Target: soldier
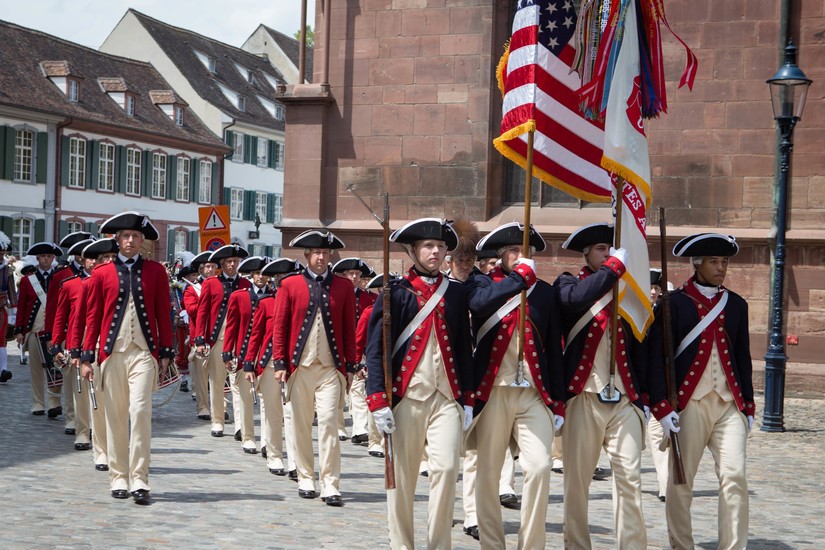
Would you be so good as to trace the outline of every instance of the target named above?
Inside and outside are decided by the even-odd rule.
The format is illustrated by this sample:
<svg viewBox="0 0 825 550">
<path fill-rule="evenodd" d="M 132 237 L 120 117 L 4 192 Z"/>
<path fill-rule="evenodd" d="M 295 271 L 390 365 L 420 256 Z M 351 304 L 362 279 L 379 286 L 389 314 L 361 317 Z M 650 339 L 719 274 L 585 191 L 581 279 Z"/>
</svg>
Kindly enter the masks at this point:
<svg viewBox="0 0 825 550">
<path fill-rule="evenodd" d="M 367 384 L 368 404 L 378 427 L 385 433 L 392 433 L 397 423 L 400 429 L 394 443 L 396 487 L 387 494 L 390 543 L 392 548 L 414 548 L 413 508 L 419 464 L 427 443 L 430 486 L 428 508 L 428 548 L 447 548 L 451 546 L 451 532 L 462 434 L 469 426 L 472 419 L 472 378 L 471 348 L 466 290 L 462 284 L 444 276 L 439 269 L 448 250 L 455 249 L 459 238 L 450 223 L 436 218 L 423 218 L 411 222 L 391 234 L 390 241 L 402 244 L 414 263 L 403 279 L 391 286 L 392 393 L 388 395 L 383 368 L 383 302 L 378 299 L 370 319 L 367 353 Z"/>
<path fill-rule="evenodd" d="M 43 363 L 49 360 L 47 352 L 50 336 L 47 331 L 45 320 L 48 293 L 54 259 L 62 255 L 62 251 L 56 244 L 49 242 L 40 242 L 29 248 L 27 254 L 36 256 L 38 264 L 33 274 L 20 278 L 15 333 L 18 345 L 29 351 L 32 394 L 33 400 L 31 411 L 33 415 L 42 416 L 46 411 L 46 394 L 44 390 L 48 370 L 52 369 L 52 365 Z M 48 417 L 53 420 L 63 413 L 60 403 L 60 389 L 56 391 L 47 390 L 48 398 Z"/>
<path fill-rule="evenodd" d="M 272 332 L 275 307 L 275 296 L 282 280 L 288 276 L 300 272 L 303 268 L 302 264 L 288 258 L 281 258 L 267 263 L 261 270 L 262 275 L 271 278 L 273 293 L 261 295 L 252 322 L 252 330 L 243 360 L 244 377 L 261 394 L 261 430 L 262 450 L 271 474 L 283 476 L 287 473 L 282 460 L 284 432 L 287 446 L 290 479 L 297 480 L 297 472 L 295 467 L 294 434 L 292 423 L 291 405 L 286 404 L 284 383 L 276 378 L 272 357 Z"/>
<path fill-rule="evenodd" d="M 241 375 L 237 372 L 238 368 L 242 368 L 251 335 L 253 317 L 262 297 L 269 295 L 267 285 L 270 277 L 262 274 L 263 267 L 271 261 L 269 257 L 252 256 L 244 259 L 238 266 L 238 273 L 252 275 L 252 286 L 237 290 L 230 295 L 226 314 L 226 322 L 222 355 L 225 366 L 230 373 L 233 387 L 238 393 L 240 407 L 242 448 L 246 454 L 257 454 L 254 430 L 254 421 L 253 386 L 245 375 Z"/>
<path fill-rule="evenodd" d="M 679 432 L 682 458 L 687 483 L 683 485 L 667 484 L 666 511 L 670 544 L 675 549 L 694 548 L 691 517 L 692 489 L 698 466 L 706 448 L 712 453 L 719 482 L 718 548 L 743 549 L 748 545 L 749 501 L 746 473 L 746 443 L 755 415 L 751 357 L 749 347 L 748 304 L 742 297 L 723 286 L 730 257 L 738 253 L 739 247 L 734 237 L 711 233 L 701 233 L 684 238 L 672 249 L 675 257 L 690 257 L 695 273 L 685 284 L 670 295 L 671 338 L 675 349 L 676 384 L 678 388 L 678 410 L 674 411 L 668 402 L 662 351 L 651 354 L 650 374 L 652 411 L 664 428 L 664 440 L 669 441 L 669 431 Z M 651 348 L 662 350 L 662 317 L 660 312 L 651 331 Z"/>
<path fill-rule="evenodd" d="M 148 476 L 150 463 L 152 406 L 151 395 L 158 382 L 158 363 L 165 372 L 174 355 L 169 284 L 166 269 L 157 262 L 143 258 L 139 251 L 146 239 L 157 240 L 159 235 L 149 218 L 136 212 L 124 212 L 108 219 L 100 227 L 100 233 L 114 234 L 120 251 L 115 261 L 97 268 L 88 291 L 86 328 L 81 359 L 84 377 L 93 380 L 92 364 L 97 354 L 106 395 L 105 404 L 108 455 L 112 498 L 127 499 L 130 490 L 136 504 L 145 505 L 151 503 Z"/>
<path fill-rule="evenodd" d="M 7 329 L 10 320 L 9 317 L 10 312 L 16 308 L 17 304 L 16 291 L 13 274 L 13 269 L 5 256 L 11 250 L 11 241 L 6 234 L 0 231 L 0 383 L 5 383 L 12 378 L 12 373 L 7 367 Z"/>
<path fill-rule="evenodd" d="M 189 322 L 189 317 L 184 305 L 183 295 L 187 287 L 195 281 L 198 275 L 197 269 L 191 267 L 191 262 L 195 255 L 191 252 L 184 250 L 179 253 L 175 266 L 177 270 L 171 283 L 173 310 L 173 327 L 175 331 L 175 343 L 176 351 L 175 364 L 180 375 L 181 381 L 179 391 L 188 393 L 190 389 L 189 385 L 191 342 Z"/>
<path fill-rule="evenodd" d="M 474 359 L 476 371 L 482 375 L 475 393 L 476 431 L 478 462 L 476 497 L 479 531 L 482 547 L 505 548 L 505 540 L 499 503 L 499 482 L 506 452 L 512 436 L 518 445 L 520 462 L 525 473 L 518 547 L 542 548 L 546 545 L 545 521 L 548 501 L 551 462 L 550 449 L 554 434 L 564 423 L 566 397 L 561 345 L 561 325 L 558 289 L 536 277 L 535 264 L 523 251 L 524 225 L 514 222 L 498 227 L 477 243 L 478 250 L 494 250 L 501 262 L 486 275 L 476 275 L 468 283 L 469 303 L 476 341 Z M 523 362 L 519 363 L 519 335 L 520 293 L 526 291 L 528 297 L 523 355 Z M 530 254 L 546 250 L 545 240 L 530 226 Z"/>
<path fill-rule="evenodd" d="M 198 278 L 184 288 L 182 300 L 189 322 L 190 348 L 190 354 L 193 365 L 192 371 L 193 383 L 193 398 L 196 402 L 197 415 L 198 419 L 207 421 L 212 420 L 209 405 L 208 374 L 206 368 L 206 358 L 201 354 L 195 353 L 194 338 L 197 331 L 197 316 L 198 304 L 203 282 L 215 274 L 218 266 L 209 261 L 212 251 L 205 251 L 195 256 L 190 263 L 190 267 L 198 272 Z"/>
<path fill-rule="evenodd" d="M 662 448 L 664 432 L 660 422 L 654 417 L 648 419 L 648 442 L 657 476 L 658 488 L 658 497 L 660 501 L 665 502 L 669 471 L 670 456 L 669 448 Z M 650 268 L 651 302 L 654 308 L 654 315 L 656 314 L 660 296 L 662 292 L 661 283 L 662 273 L 661 269 Z M 649 347 L 649 353 L 654 354 L 658 352 L 654 349 Z M 668 290 L 673 290 L 672 284 L 668 281 Z"/>
<path fill-rule="evenodd" d="M 645 417 L 642 400 L 646 358 L 643 347 L 637 343 L 630 328 L 623 320 L 617 327 L 615 373 L 611 354 L 610 331 L 613 285 L 625 271 L 626 250 L 612 250 L 613 228 L 604 222 L 578 228 L 563 244 L 563 248 L 583 253 L 586 264 L 576 276 L 564 272 L 555 283 L 560 292 L 564 327 L 566 382 L 569 396 L 564 433 L 564 473 L 565 545 L 571 548 L 591 548 L 588 518 L 588 494 L 601 449 L 605 451 L 612 466 L 614 478 L 614 516 L 617 544 L 621 548 L 646 548 L 647 540 L 641 502 L 641 455 Z"/>
<path fill-rule="evenodd" d="M 68 353 L 68 345 L 62 346 L 66 341 L 70 324 L 76 323 L 74 319 L 79 308 L 78 302 L 81 298 L 83 281 L 91 275 L 96 259 L 81 257 L 82 250 L 97 239 L 85 239 L 77 242 L 69 248 L 67 254 L 73 257 L 73 263 L 80 261 L 81 269 L 77 274 L 51 281 L 51 290 L 59 289 L 50 293 L 57 305 L 54 309 L 54 320 L 50 330 L 52 345 L 51 352 L 57 362 L 66 365 L 63 369 L 64 377 L 63 386 L 68 408 L 69 404 L 73 401 L 74 420 L 75 450 L 79 451 L 91 449 L 90 429 L 91 423 L 90 401 L 88 395 L 78 394 L 80 380 L 76 363 L 69 360 Z"/>
<path fill-rule="evenodd" d="M 476 268 L 481 274 L 486 274 L 495 267 L 498 259 L 495 255 L 495 251 L 477 251 L 476 262 Z"/>
<path fill-rule="evenodd" d="M 238 276 L 238 267 L 241 259 L 249 256 L 248 251 L 236 244 L 222 246 L 210 255 L 208 262 L 218 264 L 222 271 L 220 275 L 210 277 L 204 281 L 198 303 L 195 343 L 196 347 L 196 354 L 206 357 L 206 368 L 210 384 L 211 434 L 214 437 L 224 437 L 225 408 L 223 389 L 227 375 L 227 371 L 223 358 L 224 333 L 226 326 L 226 316 L 229 297 L 235 290 L 250 288 L 251 284 L 248 280 Z M 241 431 L 239 414 L 241 408 L 235 405 L 236 419 L 236 430 Z"/>
</svg>

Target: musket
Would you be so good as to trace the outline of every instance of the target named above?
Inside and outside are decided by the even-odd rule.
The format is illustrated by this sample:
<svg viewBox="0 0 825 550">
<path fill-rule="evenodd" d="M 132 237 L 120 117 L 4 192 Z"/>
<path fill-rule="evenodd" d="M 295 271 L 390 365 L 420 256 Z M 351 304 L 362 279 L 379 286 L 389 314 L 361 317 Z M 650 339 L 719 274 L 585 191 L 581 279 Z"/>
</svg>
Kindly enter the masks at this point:
<svg viewBox="0 0 825 550">
<path fill-rule="evenodd" d="M 673 410 L 677 410 L 678 400 L 676 386 L 676 372 L 673 340 L 671 331 L 670 298 L 667 288 L 668 278 L 666 240 L 665 208 L 659 207 L 660 219 L 660 249 L 662 268 L 660 284 L 662 288 L 661 299 L 661 311 L 663 323 L 662 329 L 663 337 L 663 350 L 665 362 L 665 379 L 668 395 L 668 400 Z M 677 433 L 670 431 L 671 454 L 673 465 L 674 485 L 682 485 L 686 483 L 685 473 L 681 453 L 680 443 Z"/>
<path fill-rule="evenodd" d="M 377 215 L 350 184 L 347 188 L 383 227 L 383 266 L 384 278 L 382 292 L 382 304 L 383 312 L 382 325 L 383 339 L 382 337 L 384 390 L 391 403 L 393 394 L 392 389 L 392 371 L 391 366 L 393 345 L 391 339 L 391 330 L 392 322 L 390 292 L 389 247 L 390 226 L 389 219 L 389 193 L 384 193 L 384 212 L 383 219 Z M 396 488 L 394 469 L 394 460 L 392 440 L 392 434 L 384 433 L 385 447 L 385 489 L 392 489 Z"/>
</svg>

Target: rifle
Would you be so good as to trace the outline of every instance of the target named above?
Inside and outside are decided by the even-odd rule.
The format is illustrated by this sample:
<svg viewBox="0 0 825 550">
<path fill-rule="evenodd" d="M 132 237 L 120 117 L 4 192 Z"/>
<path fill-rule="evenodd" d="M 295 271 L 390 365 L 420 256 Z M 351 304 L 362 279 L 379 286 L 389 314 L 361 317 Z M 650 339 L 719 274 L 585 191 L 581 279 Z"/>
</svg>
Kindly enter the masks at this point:
<svg viewBox="0 0 825 550">
<path fill-rule="evenodd" d="M 673 340 L 671 330 L 670 303 L 667 283 L 668 279 L 666 241 L 666 224 L 664 207 L 659 207 L 660 219 L 660 247 L 662 270 L 660 283 L 662 288 L 661 303 L 663 325 L 662 329 L 665 365 L 665 378 L 669 402 L 674 411 L 677 409 L 676 371 Z M 673 465 L 674 485 L 684 485 L 686 481 L 678 434 L 670 431 L 671 454 Z"/>
<path fill-rule="evenodd" d="M 376 214 L 357 192 L 351 184 L 347 188 L 383 227 L 383 272 L 382 304 L 383 312 L 382 324 L 383 374 L 386 394 L 392 404 L 392 371 L 391 366 L 393 345 L 391 338 L 391 328 L 392 318 L 391 313 L 389 255 L 389 238 L 390 234 L 389 215 L 389 193 L 384 193 L 384 214 L 383 219 Z M 385 489 L 392 489 L 396 487 L 394 468 L 394 460 L 392 440 L 392 434 L 384 433 L 385 447 Z"/>
</svg>

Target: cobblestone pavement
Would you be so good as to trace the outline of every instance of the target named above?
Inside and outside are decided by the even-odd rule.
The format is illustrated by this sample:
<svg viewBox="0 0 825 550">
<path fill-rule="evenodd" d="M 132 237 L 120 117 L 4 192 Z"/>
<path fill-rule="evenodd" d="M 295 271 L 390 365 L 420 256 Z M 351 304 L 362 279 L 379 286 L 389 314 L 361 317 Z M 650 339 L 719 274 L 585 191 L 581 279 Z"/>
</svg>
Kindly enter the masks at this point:
<svg viewBox="0 0 825 550">
<path fill-rule="evenodd" d="M 246 455 L 232 437 L 211 438 L 209 423 L 197 420 L 191 394 L 178 393 L 165 405 L 154 410 L 151 472 L 152 506 L 144 507 L 110 497 L 107 473 L 94 471 L 91 452 L 75 452 L 72 437 L 63 434 L 64 423 L 30 415 L 29 367 L 19 366 L 15 344 L 9 345 L 9 362 L 15 378 L 0 387 L 0 490 L 2 494 L 0 547 L 5 548 L 272 548 L 388 548 L 382 460 L 368 456 L 365 447 L 342 442 L 342 489 L 345 507 L 332 509 L 319 501 L 298 498 L 296 483 L 269 473 L 260 455 Z M 788 398 L 785 403 L 786 433 L 769 434 L 758 431 L 759 419 L 749 440 L 748 475 L 751 498 L 750 545 L 752 549 L 822 548 L 825 542 L 825 485 L 821 466 L 825 448 L 825 400 Z M 717 485 L 710 456 L 706 455 L 696 482 L 693 519 L 697 545 L 703 549 L 716 548 Z M 643 460 L 643 502 L 650 548 L 665 548 L 667 543 L 663 504 L 656 499 L 656 479 L 648 451 Z M 610 481 L 594 481 L 591 488 L 590 517 L 594 548 L 614 548 Z M 562 548 L 562 477 L 553 474 L 547 524 L 548 548 Z M 416 541 L 424 548 L 427 489 L 426 478 L 421 477 L 416 500 Z M 480 544 L 462 533 L 461 487 L 457 487 L 453 540 L 454 548 L 478 549 Z M 514 548 L 517 541 L 518 511 L 502 509 L 508 545 Z M 162 391 L 155 397 L 159 401 L 167 397 Z"/>
</svg>

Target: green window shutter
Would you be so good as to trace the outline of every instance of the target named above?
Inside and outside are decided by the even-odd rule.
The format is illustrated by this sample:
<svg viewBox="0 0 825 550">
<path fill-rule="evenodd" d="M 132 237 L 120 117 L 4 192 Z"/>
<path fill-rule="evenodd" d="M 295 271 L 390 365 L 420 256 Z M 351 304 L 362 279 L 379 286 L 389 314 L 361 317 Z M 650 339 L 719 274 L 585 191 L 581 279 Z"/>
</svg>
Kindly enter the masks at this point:
<svg viewBox="0 0 825 550">
<path fill-rule="evenodd" d="M 59 230 L 58 238 L 58 242 L 64 237 L 68 234 L 68 222 L 66 221 L 60 220 L 58 224 Z"/>
<path fill-rule="evenodd" d="M 225 141 L 227 145 L 233 149 L 226 157 L 228 159 L 232 159 L 234 152 L 234 137 L 235 133 L 230 130 L 225 130 Z"/>
<path fill-rule="evenodd" d="M 152 166 L 154 153 L 150 151 L 144 151 L 142 155 L 141 191 L 141 195 L 147 197 L 151 196 L 152 178 Z"/>
<path fill-rule="evenodd" d="M 0 178 L 4 178 L 5 164 L 5 157 L 6 135 L 6 130 L 7 126 L 0 126 Z"/>
<path fill-rule="evenodd" d="M 70 138 L 62 135 L 61 140 L 61 163 L 60 184 L 67 187 L 69 183 L 70 161 Z"/>
<path fill-rule="evenodd" d="M 275 219 L 275 203 L 276 195 L 273 193 L 267 193 L 267 214 L 265 222 L 268 223 L 274 223 Z"/>
<path fill-rule="evenodd" d="M 174 254 L 175 250 L 174 241 L 175 231 L 170 227 L 167 231 L 166 256 L 166 259 L 171 262 L 174 258 Z"/>
<path fill-rule="evenodd" d="M 45 132 L 38 132 L 36 136 L 36 162 L 35 171 L 36 169 L 35 180 L 38 183 L 46 183 L 47 177 L 48 155 L 48 134 Z"/>
<path fill-rule="evenodd" d="M 188 249 L 193 252 L 197 254 L 200 248 L 199 233 L 197 230 L 190 230 L 188 236 Z"/>
<path fill-rule="evenodd" d="M 244 219 L 250 221 L 255 221 L 256 205 L 256 191 L 244 191 Z"/>
<path fill-rule="evenodd" d="M 11 237 L 13 233 L 13 218 L 5 216 L 0 216 L 0 231 L 4 232 L 7 236 Z"/>
<path fill-rule="evenodd" d="M 220 204 L 231 206 L 231 188 L 229 187 L 224 187 L 223 192 L 223 202 Z"/>
<path fill-rule="evenodd" d="M 177 176 L 177 157 L 173 155 L 168 155 L 167 164 L 167 199 L 174 200 L 176 196 Z"/>
<path fill-rule="evenodd" d="M 199 199 L 200 159 L 196 158 L 190 159 L 190 202 L 197 203 L 198 199 Z"/>
<path fill-rule="evenodd" d="M 212 162 L 212 176 L 211 183 L 212 187 L 211 198 L 211 204 L 218 204 L 219 196 L 219 165 L 217 159 Z"/>
<path fill-rule="evenodd" d="M 253 141 L 254 137 L 249 135 L 244 135 L 244 157 L 243 162 L 249 164 L 254 164 L 255 154 L 252 150 L 253 148 Z"/>
<path fill-rule="evenodd" d="M 94 189 L 97 187 L 97 183 L 99 170 L 99 145 L 97 141 L 87 141 L 87 189 Z"/>
<path fill-rule="evenodd" d="M 275 168 L 276 166 L 277 155 L 278 149 L 278 142 L 274 140 L 270 140 L 268 146 L 268 153 L 267 166 L 270 168 Z"/>
<path fill-rule="evenodd" d="M 14 176 L 14 160 L 16 137 L 16 131 L 13 127 L 7 126 L 5 128 L 5 147 L 2 152 L 4 160 L 4 166 L 2 175 L 3 179 L 9 180 L 13 180 Z"/>
<path fill-rule="evenodd" d="M 36 219 L 34 226 L 34 242 L 40 242 L 45 241 L 45 219 Z"/>
<path fill-rule="evenodd" d="M 115 193 L 125 193 L 126 189 L 126 174 L 127 154 L 126 147 L 118 145 L 115 152 L 115 167 L 114 165 L 115 176 L 114 189 Z"/>
<path fill-rule="evenodd" d="M 87 222 L 85 225 L 85 230 L 90 233 L 95 237 L 99 237 L 98 225 L 94 222 Z"/>
</svg>

